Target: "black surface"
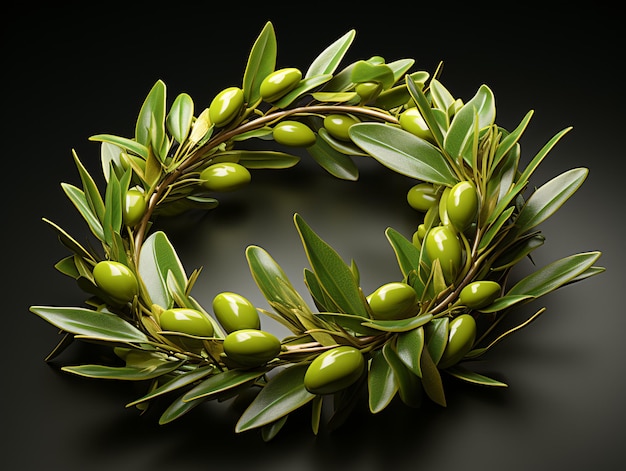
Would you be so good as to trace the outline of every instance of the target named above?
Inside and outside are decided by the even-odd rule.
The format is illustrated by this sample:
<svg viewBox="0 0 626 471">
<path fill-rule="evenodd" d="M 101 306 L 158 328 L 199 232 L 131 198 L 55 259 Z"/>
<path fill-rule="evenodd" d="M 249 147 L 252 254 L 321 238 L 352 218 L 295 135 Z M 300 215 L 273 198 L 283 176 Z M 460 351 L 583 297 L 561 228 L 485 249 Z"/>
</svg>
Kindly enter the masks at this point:
<svg viewBox="0 0 626 471">
<path fill-rule="evenodd" d="M 441 470 L 618 469 L 624 432 L 624 251 L 623 247 L 624 97 L 618 66 L 623 56 L 615 14 L 590 8 L 545 12 L 535 9 L 429 8 L 406 12 L 396 3 L 383 10 L 333 12 L 330 7 L 298 7 L 296 14 L 235 6 L 197 6 L 191 2 L 176 2 L 162 12 L 153 7 L 115 10 L 112 6 L 28 7 L 3 20 L 1 47 L 3 60 L 3 239 L 4 291 L 2 351 L 2 442 L 0 454 L 3 469 L 133 470 L 188 469 L 437 469 Z M 99 175 L 99 146 L 86 139 L 96 133 L 131 135 L 142 99 L 157 79 L 165 80 L 170 95 L 189 92 L 200 109 L 221 89 L 240 82 L 249 49 L 266 21 L 272 19 L 277 33 L 279 66 L 306 67 L 320 51 L 352 27 L 358 32 L 347 61 L 380 54 L 389 60 L 413 56 L 417 68 L 433 71 L 440 60 L 446 62 L 442 81 L 455 95 L 468 100 L 483 82 L 495 91 L 499 124 L 512 129 L 530 108 L 536 111 L 521 146 L 528 159 L 553 135 L 571 124 L 574 128 L 552 152 L 535 177 L 536 186 L 571 167 L 587 166 L 591 174 L 579 192 L 542 229 L 548 240 L 535 257 L 538 266 L 575 252 L 601 250 L 605 274 L 549 295 L 535 307 L 547 306 L 547 313 L 521 333 L 498 346 L 482 367 L 484 371 L 509 383 L 510 388 L 496 391 L 450 384 L 447 409 L 429 404 L 415 411 L 396 403 L 375 417 L 363 407 L 337 432 L 313 437 L 307 415 L 295 415 L 273 442 L 263 443 L 257 433 L 233 434 L 236 412 L 226 404 L 207 404 L 169 426 L 157 426 L 154 418 L 123 407 L 142 391 L 134 385 L 91 381 L 58 372 L 57 366 L 101 354 L 95 349 L 75 346 L 51 366 L 42 361 L 57 340 L 55 329 L 27 311 L 30 304 L 73 305 L 82 301 L 81 293 L 51 266 L 66 253 L 41 218 L 46 216 L 76 235 L 87 231 L 59 187 L 61 181 L 79 184 L 71 153 L 73 147 L 90 170 Z M 206 302 L 222 289 L 237 290 L 263 305 L 246 267 L 243 249 L 249 244 L 260 244 L 276 258 L 298 287 L 306 264 L 291 217 L 296 210 L 347 259 L 357 260 L 367 289 L 399 276 L 383 232 L 387 225 L 408 233 L 414 224 L 403 200 L 408 182 L 374 165 L 364 165 L 359 183 L 346 183 L 331 179 L 318 168 L 304 166 L 279 173 L 255 172 L 255 185 L 231 197 L 213 214 L 168 229 L 188 270 L 204 266 L 195 296 Z"/>
</svg>

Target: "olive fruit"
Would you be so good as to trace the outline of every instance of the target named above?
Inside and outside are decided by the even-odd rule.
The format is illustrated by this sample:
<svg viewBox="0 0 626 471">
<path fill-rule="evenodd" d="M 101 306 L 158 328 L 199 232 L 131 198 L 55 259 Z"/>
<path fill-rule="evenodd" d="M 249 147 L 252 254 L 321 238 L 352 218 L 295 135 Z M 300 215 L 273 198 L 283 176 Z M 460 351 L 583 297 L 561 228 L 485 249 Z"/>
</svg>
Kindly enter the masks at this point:
<svg viewBox="0 0 626 471">
<path fill-rule="evenodd" d="M 324 119 L 323 123 L 324 127 L 332 137 L 344 141 L 350 141 L 349 130 L 352 125 L 361 122 L 355 117 L 344 114 L 329 114 Z"/>
<path fill-rule="evenodd" d="M 200 178 L 204 187 L 210 191 L 219 191 L 224 192 L 237 190 L 247 185 L 251 180 L 251 175 L 248 169 L 238 163 L 230 162 L 223 162 L 210 165 L 200 172 Z"/>
<path fill-rule="evenodd" d="M 474 186 L 470 181 L 461 181 L 453 186 L 450 190 L 447 196 L 446 209 L 450 223 L 460 232 L 465 231 L 475 220 L 478 213 L 479 200 L 478 195 Z"/>
<path fill-rule="evenodd" d="M 401 128 L 427 141 L 434 142 L 434 138 L 420 111 L 417 107 L 410 107 L 401 113 L 399 117 L 399 123 Z"/>
<path fill-rule="evenodd" d="M 364 82 L 358 83 L 355 87 L 355 91 L 361 98 L 361 103 L 368 103 L 374 100 L 379 95 L 383 88 L 380 82 L 372 82 Z"/>
<path fill-rule="evenodd" d="M 494 281 L 487 281 L 483 280 L 470 283 L 463 288 L 459 294 L 459 303 L 466 306 L 471 309 L 479 309 L 490 304 L 500 295 L 501 289 L 500 284 Z"/>
<path fill-rule="evenodd" d="M 162 330 L 167 331 L 179 332 L 185 334 L 203 337 L 211 337 L 214 333 L 214 327 L 210 319 L 203 313 L 197 310 L 189 308 L 171 308 L 162 312 L 159 317 L 159 322 Z"/>
<path fill-rule="evenodd" d="M 214 297 L 212 304 L 215 317 L 228 333 L 243 329 L 260 329 L 260 322 L 258 312 L 253 304 L 246 298 L 234 292 L 221 292 Z"/>
<path fill-rule="evenodd" d="M 136 277 L 132 270 L 125 265 L 119 262 L 106 260 L 98 262 L 93 269 L 93 274 L 96 285 L 100 288 L 114 300 L 123 303 L 131 301 L 138 293 L 138 282 Z"/>
<path fill-rule="evenodd" d="M 448 340 L 441 358 L 438 364 L 439 368 L 444 369 L 454 365 L 460 361 L 470 350 L 474 343 L 476 335 L 476 322 L 473 316 L 469 314 L 461 314 L 450 322 L 448 328 Z"/>
<path fill-rule="evenodd" d="M 256 329 L 241 329 L 227 334 L 223 342 L 224 351 L 227 357 L 239 365 L 250 368 L 260 366 L 275 358 L 281 352 L 281 344 L 279 339 L 271 333 Z"/>
<path fill-rule="evenodd" d="M 378 288 L 371 294 L 367 298 L 369 304 L 375 319 L 401 319 L 409 317 L 413 314 L 418 302 L 418 297 L 416 292 L 413 287 L 403 282 L 391 282 L 383 285 Z"/>
<path fill-rule="evenodd" d="M 439 259 L 445 280 L 449 283 L 453 281 L 457 274 L 461 266 L 463 259 L 463 254 L 460 241 L 453 229 L 448 226 L 437 226 L 432 228 L 426 235 L 424 242 L 425 251 L 431 261 Z"/>
<path fill-rule="evenodd" d="M 316 140 L 316 135 L 308 126 L 298 121 L 287 120 L 279 123 L 274 127 L 272 132 L 273 138 L 279 144 L 292 147 L 308 147 L 313 145 Z"/>
<path fill-rule="evenodd" d="M 341 390 L 349 386 L 358 380 L 362 375 L 365 365 L 365 361 L 363 356 L 357 348 L 350 346 L 339 346 L 326 351 L 315 358 L 308 367 L 305 373 L 304 380 L 304 386 L 310 393 L 319 395 L 332 394 Z"/>
<path fill-rule="evenodd" d="M 209 107 L 209 118 L 211 123 L 218 127 L 223 127 L 233 120 L 239 113 L 244 103 L 244 98 L 243 89 L 236 87 L 228 87 L 217 94 L 213 99 Z"/>
<path fill-rule="evenodd" d="M 122 210 L 123 222 L 128 226 L 134 226 L 139 223 L 144 215 L 147 208 L 147 204 L 145 196 L 143 192 L 137 189 L 129 189 L 126 193 L 124 203 Z"/>
<path fill-rule="evenodd" d="M 296 87 L 302 78 L 302 72 L 296 68 L 282 68 L 271 73 L 263 79 L 260 85 L 260 94 L 263 99 L 268 102 L 276 101 Z"/>
<path fill-rule="evenodd" d="M 407 203 L 414 209 L 421 212 L 427 212 L 432 206 L 438 202 L 438 194 L 436 188 L 432 184 L 423 182 L 412 186 L 407 193 Z"/>
</svg>

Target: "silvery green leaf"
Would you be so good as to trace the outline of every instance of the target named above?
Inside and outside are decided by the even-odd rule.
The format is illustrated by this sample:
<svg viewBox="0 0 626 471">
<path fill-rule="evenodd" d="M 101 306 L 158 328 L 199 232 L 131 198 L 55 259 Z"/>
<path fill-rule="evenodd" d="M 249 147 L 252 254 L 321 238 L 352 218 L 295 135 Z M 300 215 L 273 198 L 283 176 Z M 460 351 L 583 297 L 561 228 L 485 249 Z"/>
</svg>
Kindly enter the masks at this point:
<svg viewBox="0 0 626 471">
<path fill-rule="evenodd" d="M 314 145 L 307 148 L 307 151 L 320 166 L 329 173 L 337 178 L 353 181 L 358 180 L 358 168 L 349 156 L 342 153 L 336 150 L 324 139 L 318 136 Z"/>
<path fill-rule="evenodd" d="M 331 73 L 324 75 L 320 75 L 302 79 L 296 87 L 278 100 L 273 105 L 278 108 L 284 108 L 288 106 L 298 98 L 307 92 L 315 89 L 328 82 L 332 77 Z"/>
<path fill-rule="evenodd" d="M 83 191 L 73 185 L 66 183 L 61 183 L 62 188 L 68 197 L 85 220 L 92 233 L 100 240 L 104 242 L 105 238 L 104 231 L 101 223 L 96 214 L 92 210 Z"/>
<path fill-rule="evenodd" d="M 444 138 L 448 127 L 447 122 L 447 113 L 443 110 L 439 110 L 441 115 L 446 119 L 443 122 L 435 113 L 436 109 L 433 109 L 430 102 L 421 88 L 422 84 L 417 83 L 411 76 L 406 76 L 406 84 L 411 96 L 415 102 L 421 114 L 428 126 L 438 146 L 443 148 Z"/>
<path fill-rule="evenodd" d="M 133 343 L 148 343 L 149 339 L 145 334 L 129 323 L 114 314 L 76 307 L 65 307 L 31 306 L 30 311 L 38 315 L 51 324 L 62 330 L 73 334 L 78 337 L 112 342 Z"/>
<path fill-rule="evenodd" d="M 96 261 L 93 255 L 88 251 L 70 235 L 63 229 L 59 226 L 53 222 L 43 217 L 43 221 L 50 225 L 57 233 L 62 244 L 71 251 L 76 254 L 80 257 L 87 260 Z"/>
<path fill-rule="evenodd" d="M 187 93 L 182 93 L 177 96 L 172 105 L 166 119 L 167 128 L 176 141 L 181 145 L 186 139 L 189 134 L 193 120 L 194 110 L 194 104 L 192 99 Z"/>
<path fill-rule="evenodd" d="M 107 183 L 109 179 L 109 173 L 111 169 L 111 165 L 113 164 L 115 168 L 123 168 L 121 155 L 123 151 L 122 148 L 112 143 L 106 142 L 101 142 L 101 165 L 104 177 Z"/>
<path fill-rule="evenodd" d="M 185 394 L 182 398 L 183 402 L 187 402 L 194 401 L 201 398 L 207 399 L 252 382 L 264 375 L 268 371 L 264 369 L 244 370 L 233 369 L 212 375 L 201 382 Z"/>
<path fill-rule="evenodd" d="M 139 273 L 152 303 L 156 304 L 166 309 L 172 306 L 173 299 L 170 293 L 167 285 L 168 273 L 171 271 L 178 284 L 182 286 L 186 286 L 187 278 L 184 268 L 166 234 L 161 231 L 157 231 L 149 236 L 145 241 L 141 249 L 138 266 Z"/>
<path fill-rule="evenodd" d="M 102 222 L 104 218 L 105 206 L 97 186 L 95 182 L 82 163 L 79 159 L 75 151 L 72 151 L 72 153 L 74 160 L 79 172 L 86 200 L 96 217 Z"/>
<path fill-rule="evenodd" d="M 409 240 L 393 228 L 387 228 L 385 234 L 393 249 L 395 254 L 401 271 L 404 277 L 408 277 L 409 273 L 418 269 L 420 258 L 420 250 Z"/>
<path fill-rule="evenodd" d="M 104 379 L 134 381 L 142 381 L 156 378 L 175 370 L 184 363 L 181 361 L 162 361 L 153 365 L 139 367 L 129 366 L 115 367 L 104 365 L 96 365 L 94 364 L 62 367 L 62 370 L 68 372 L 81 376 L 98 379 Z"/>
<path fill-rule="evenodd" d="M 307 391 L 303 383 L 305 374 L 309 363 L 300 363 L 281 370 L 271 378 L 240 417 L 235 427 L 236 433 L 267 425 L 285 416 L 313 400 L 315 396 Z"/>
<path fill-rule="evenodd" d="M 368 327 L 385 332 L 406 332 L 424 325 L 432 320 L 432 314 L 427 313 L 424 314 L 405 319 L 393 320 L 379 320 L 373 319 L 363 322 L 362 325 Z"/>
<path fill-rule="evenodd" d="M 543 245 L 545 241 L 545 237 L 539 233 L 535 233 L 522 236 L 504 251 L 490 264 L 493 271 L 502 271 L 512 267 L 518 263 L 521 260 L 529 255 L 535 250 Z"/>
<path fill-rule="evenodd" d="M 247 103 L 256 103 L 260 98 L 260 87 L 261 83 L 266 76 L 273 72 L 276 64 L 277 50 L 277 42 L 274 28 L 271 22 L 266 22 L 261 32 L 254 43 L 249 55 L 243 78 L 243 84 L 244 98 Z"/>
<path fill-rule="evenodd" d="M 396 347 L 397 354 L 400 359 L 415 376 L 422 377 L 420 359 L 425 344 L 424 327 L 420 327 L 415 329 L 401 333 L 397 336 Z"/>
<path fill-rule="evenodd" d="M 499 144 L 496 151 L 492 165 L 492 168 L 497 167 L 502 159 L 516 146 L 523 133 L 527 127 L 534 112 L 531 109 L 525 116 L 516 129 L 503 138 Z"/>
<path fill-rule="evenodd" d="M 415 63 L 415 59 L 406 58 L 393 61 L 386 64 L 386 66 L 390 68 L 393 73 L 394 77 L 393 83 L 396 83 L 398 80 L 403 79 L 406 74 Z M 419 72 L 412 74 L 414 78 L 418 77 L 422 77 L 422 81 L 426 80 L 428 76 L 428 72 Z"/>
<path fill-rule="evenodd" d="M 431 183 L 452 186 L 459 181 L 447 162 L 445 157 L 438 148 L 426 141 L 400 128 L 380 123 L 367 122 L 352 125 L 349 131 L 351 139 L 360 147 L 375 159 L 387 167 L 396 172 L 409 177 Z"/>
<path fill-rule="evenodd" d="M 147 96 L 141 108 L 136 122 L 135 131 L 135 140 L 139 143 L 152 148 L 154 152 L 157 152 L 160 159 L 163 160 L 165 156 L 159 154 L 165 138 L 166 91 L 166 84 L 159 79 L 153 86 Z"/>
<path fill-rule="evenodd" d="M 295 155 L 277 151 L 263 151 L 239 150 L 237 151 L 232 151 L 237 153 L 239 163 L 249 169 L 281 169 L 290 168 L 294 166 L 300 161 L 300 157 Z M 230 152 L 225 152 L 220 155 L 222 155 Z"/>
<path fill-rule="evenodd" d="M 203 399 L 199 399 L 195 401 L 184 402 L 182 399 L 183 396 L 179 396 L 167 407 L 160 417 L 158 421 L 159 425 L 164 425 L 173 421 L 179 418 L 194 408 L 203 403 Z"/>
<path fill-rule="evenodd" d="M 308 68 L 305 74 L 305 78 L 329 74 L 333 74 L 351 45 L 356 35 L 356 30 L 350 30 L 324 49 L 314 60 Z"/>
<path fill-rule="evenodd" d="M 381 83 L 384 89 L 389 89 L 396 81 L 393 70 L 385 64 L 372 64 L 366 61 L 357 61 L 352 71 L 351 81 L 354 83 L 369 82 L 377 82 Z"/>
<path fill-rule="evenodd" d="M 432 99 L 433 105 L 436 108 L 443 111 L 448 115 L 448 113 L 455 101 L 454 96 L 450 92 L 440 81 L 435 78 L 433 78 L 430 82 L 429 88 Z"/>
<path fill-rule="evenodd" d="M 493 387 L 509 387 L 506 383 L 490 378 L 486 376 L 469 370 L 459 365 L 446 369 L 446 373 L 447 373 L 456 378 L 470 383 Z"/>
<path fill-rule="evenodd" d="M 318 136 L 322 139 L 333 149 L 338 152 L 347 156 L 366 156 L 368 155 L 358 147 L 351 142 L 344 141 L 337 139 L 330 135 L 326 128 L 322 127 L 318 129 Z M 358 177 L 358 170 L 351 169 L 349 173 L 354 174 Z M 341 175 L 337 178 L 343 178 Z M 352 179 L 351 177 L 346 179 Z"/>
<path fill-rule="evenodd" d="M 104 240 L 107 245 L 111 246 L 113 243 L 114 234 L 119 233 L 122 225 L 122 192 L 119 181 L 115 175 L 111 172 L 110 178 L 107 184 L 105 194 L 105 209 L 103 226 Z"/>
<path fill-rule="evenodd" d="M 134 140 L 109 134 L 100 134 L 89 137 L 89 140 L 93 141 L 104 142 L 115 145 L 125 150 L 133 153 L 147 159 L 150 153 L 148 147 Z"/>
</svg>

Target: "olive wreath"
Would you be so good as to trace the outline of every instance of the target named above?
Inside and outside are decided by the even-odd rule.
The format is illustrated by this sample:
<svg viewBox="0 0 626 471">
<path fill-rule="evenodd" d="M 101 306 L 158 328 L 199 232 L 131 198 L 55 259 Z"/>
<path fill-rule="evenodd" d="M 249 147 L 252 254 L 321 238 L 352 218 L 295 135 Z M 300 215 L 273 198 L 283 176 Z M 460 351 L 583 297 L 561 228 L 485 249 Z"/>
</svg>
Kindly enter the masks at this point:
<svg viewBox="0 0 626 471">
<path fill-rule="evenodd" d="M 56 224 L 44 218 L 71 254 L 54 265 L 59 272 L 74 279 L 87 296 L 84 307 L 31 306 L 30 311 L 61 330 L 62 338 L 45 360 L 51 361 L 76 339 L 109 346 L 116 363 L 63 366 L 62 370 L 82 377 L 143 382 L 146 393 L 129 404 L 144 412 L 149 405 L 167 403 L 159 412 L 159 424 L 170 423 L 205 401 L 252 396 L 235 425 L 236 433 L 258 428 L 264 441 L 274 438 L 294 411 L 309 406 L 313 433 L 325 425 L 330 431 L 344 422 L 363 393 L 373 414 L 383 411 L 397 395 L 406 406 L 418 407 L 424 397 L 442 406 L 446 405 L 442 374 L 481 386 L 506 387 L 505 383 L 474 371 L 468 366 L 509 335 L 532 322 L 546 309 L 541 308 L 514 328 L 504 328 L 502 321 L 510 311 L 553 291 L 605 271 L 594 264 L 602 254 L 596 251 L 575 254 L 551 263 L 506 286 L 511 270 L 545 242 L 537 226 L 555 213 L 580 188 L 589 170 L 574 167 L 536 188 L 530 187 L 531 175 L 569 128 L 555 134 L 523 169 L 519 141 L 533 114 L 529 112 L 512 132 L 495 124 L 496 107 L 492 91 L 484 84 L 468 102 L 455 98 L 440 81 L 441 66 L 433 75 L 423 71 L 410 72 L 415 60 L 403 59 L 387 63 L 380 55 L 357 61 L 336 72 L 354 38 L 353 29 L 323 50 L 304 74 L 297 68 L 276 68 L 277 44 L 272 22 L 267 22 L 251 48 L 241 87 L 228 87 L 216 95 L 208 107 L 195 117 L 192 97 L 181 92 L 167 109 L 166 85 L 158 80 L 145 99 L 137 119 L 134 139 L 101 133 L 89 139 L 101 143 L 101 163 L 106 186 L 103 196 L 74 151 L 74 158 L 83 188 L 62 182 L 61 187 L 85 221 L 97 243 L 84 245 Z M 389 227 L 385 233 L 396 257 L 401 275 L 367 295 L 363 292 L 356 262 L 348 263 L 297 214 L 293 218 L 311 268 L 304 269 L 304 280 L 315 307 L 311 309 L 270 254 L 258 246 L 249 246 L 245 253 L 251 274 L 271 309 L 259 308 L 237 292 L 219 292 L 209 312 L 190 294 L 201 270 L 187 274 L 165 232 L 151 229 L 156 218 L 216 208 L 218 194 L 248 185 L 255 169 L 290 168 L 301 160 L 291 149 L 301 148 L 331 175 L 347 181 L 359 178 L 352 156 L 369 156 L 391 170 L 415 180 L 407 192 L 407 203 L 420 214 L 415 232 L 408 237 Z M 283 339 L 261 328 L 259 312 L 281 323 L 293 334 Z M 273 141 L 284 150 L 246 150 L 238 144 L 256 140 Z"/>
</svg>

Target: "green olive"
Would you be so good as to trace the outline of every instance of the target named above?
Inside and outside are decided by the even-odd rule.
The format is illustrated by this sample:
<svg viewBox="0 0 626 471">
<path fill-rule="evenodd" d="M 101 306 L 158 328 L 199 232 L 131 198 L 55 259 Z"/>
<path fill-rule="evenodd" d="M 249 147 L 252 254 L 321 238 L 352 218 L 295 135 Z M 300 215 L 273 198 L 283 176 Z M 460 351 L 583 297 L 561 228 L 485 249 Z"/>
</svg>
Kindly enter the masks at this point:
<svg viewBox="0 0 626 471">
<path fill-rule="evenodd" d="M 460 304 L 464 305 L 471 309 L 479 309 L 489 305 L 500 295 L 501 289 L 500 284 L 494 281 L 487 281 L 483 280 L 470 283 L 463 288 L 459 294 L 459 300 Z"/>
<path fill-rule="evenodd" d="M 268 102 L 273 102 L 279 99 L 297 86 L 302 78 L 302 72 L 296 68 L 284 68 L 275 71 L 266 76 L 261 83 L 260 88 L 261 97 Z"/>
<path fill-rule="evenodd" d="M 355 91 L 361 98 L 361 103 L 368 103 L 376 99 L 381 92 L 383 88 L 381 82 L 360 82 L 355 87 Z"/>
<path fill-rule="evenodd" d="M 476 335 L 476 320 L 469 314 L 461 314 L 449 323 L 447 344 L 438 365 L 439 369 L 444 369 L 454 365 L 460 361 L 470 350 L 474 343 Z"/>
<path fill-rule="evenodd" d="M 475 220 L 478 213 L 479 200 L 478 195 L 474 186 L 470 181 L 461 181 L 453 186 L 450 190 L 447 196 L 446 209 L 449 220 L 459 232 L 465 231 Z"/>
<path fill-rule="evenodd" d="M 228 87 L 217 94 L 212 101 L 209 107 L 209 118 L 211 123 L 218 127 L 223 127 L 233 120 L 239 113 L 244 103 L 244 98 L 243 89 L 236 87 Z"/>
<path fill-rule="evenodd" d="M 418 297 L 416 292 L 413 287 L 403 282 L 391 282 L 383 285 L 378 288 L 371 294 L 367 298 L 375 319 L 401 319 L 409 317 L 413 314 L 418 302 Z"/>
<path fill-rule="evenodd" d="M 413 233 L 412 240 L 413 245 L 414 245 L 419 248 L 422 244 L 427 232 L 425 224 L 421 223 L 423 224 L 419 224 L 417 230 Z"/>
<path fill-rule="evenodd" d="M 215 316 L 220 323 L 228 333 L 243 329 L 260 329 L 260 322 L 258 312 L 253 304 L 246 298 L 236 293 L 230 292 L 221 292 L 213 298 L 212 305 Z"/>
<path fill-rule="evenodd" d="M 407 203 L 414 209 L 421 212 L 425 212 L 438 202 L 439 196 L 436 189 L 432 184 L 423 182 L 412 186 L 407 193 Z"/>
<path fill-rule="evenodd" d="M 332 137 L 344 141 L 350 141 L 349 130 L 352 125 L 361 122 L 355 117 L 344 114 L 329 114 L 324 119 L 324 127 Z"/>
<path fill-rule="evenodd" d="M 200 311 L 189 308 L 172 308 L 164 311 L 160 314 L 159 319 L 161 330 L 168 331 L 178 332 L 190 335 L 204 337 L 211 337 L 214 333 L 214 326 L 208 317 Z"/>
<path fill-rule="evenodd" d="M 247 185 L 251 180 L 251 175 L 248 169 L 238 163 L 230 162 L 223 162 L 210 165 L 200 173 L 200 177 L 202 184 L 207 190 L 224 192 L 237 190 Z"/>
<path fill-rule="evenodd" d="M 424 245 L 427 254 L 431 261 L 439 259 L 445 280 L 450 283 L 454 280 L 460 269 L 463 259 L 463 254 L 460 240 L 451 227 L 447 226 L 437 226 L 432 228 L 426 235 Z"/>
<path fill-rule="evenodd" d="M 427 141 L 434 142 L 434 138 L 431 132 L 421 113 L 417 107 L 411 107 L 402 112 L 399 117 L 399 125 L 405 130 Z"/>
<path fill-rule="evenodd" d="M 451 188 L 446 186 L 440 197 L 438 206 L 439 218 L 442 225 L 447 225 L 451 224 L 449 218 L 447 211 L 447 206 L 448 196 L 450 192 Z"/>
<path fill-rule="evenodd" d="M 224 351 L 227 357 L 237 364 L 248 368 L 259 366 L 264 364 L 276 357 L 281 352 L 281 344 L 279 339 L 271 333 L 256 329 L 242 329 L 229 333 L 226 337 L 223 342 Z"/>
<path fill-rule="evenodd" d="M 119 262 L 113 261 L 100 261 L 95 266 L 93 270 L 94 279 L 97 285 L 115 301 L 122 303 L 130 302 L 138 293 L 138 282 L 134 273 L 125 265 Z"/>
<path fill-rule="evenodd" d="M 273 128 L 273 139 L 279 144 L 292 147 L 311 147 L 316 141 L 316 135 L 308 126 L 298 121 L 286 120 L 288 121 L 282 121 Z"/>
<path fill-rule="evenodd" d="M 129 189 L 126 193 L 123 209 L 123 220 L 125 225 L 132 227 L 139 223 L 143 217 L 147 208 L 147 203 L 143 192 L 137 189 Z"/>
<path fill-rule="evenodd" d="M 362 375 L 365 365 L 365 361 L 362 354 L 357 348 L 349 346 L 339 346 L 326 351 L 315 358 L 308 367 L 304 379 L 304 386 L 310 393 L 319 395 L 332 394 L 346 388 L 357 381 Z"/>
</svg>

